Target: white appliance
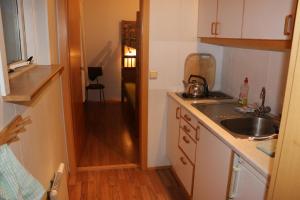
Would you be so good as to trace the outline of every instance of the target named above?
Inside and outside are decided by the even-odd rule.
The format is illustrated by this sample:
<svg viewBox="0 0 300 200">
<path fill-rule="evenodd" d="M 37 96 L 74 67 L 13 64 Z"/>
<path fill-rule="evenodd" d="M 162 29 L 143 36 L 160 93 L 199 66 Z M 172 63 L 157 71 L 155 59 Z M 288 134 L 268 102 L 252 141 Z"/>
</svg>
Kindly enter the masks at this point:
<svg viewBox="0 0 300 200">
<path fill-rule="evenodd" d="M 251 166 L 244 160 L 237 155 L 235 154 L 232 174 L 230 191 L 229 195 L 229 199 L 232 200 L 262 200 L 266 199 L 267 191 L 267 181 L 265 177 L 264 177 Z"/>
</svg>

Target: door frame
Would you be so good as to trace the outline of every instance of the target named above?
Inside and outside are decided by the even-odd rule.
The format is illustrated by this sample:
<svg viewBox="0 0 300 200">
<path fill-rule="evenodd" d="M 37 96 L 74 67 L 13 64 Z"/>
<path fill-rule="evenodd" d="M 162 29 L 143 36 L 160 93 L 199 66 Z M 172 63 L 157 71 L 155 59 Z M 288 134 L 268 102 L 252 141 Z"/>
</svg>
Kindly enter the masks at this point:
<svg viewBox="0 0 300 200">
<path fill-rule="evenodd" d="M 139 123 L 140 147 L 140 167 L 145 171 L 148 167 L 148 82 L 149 60 L 149 28 L 150 6 L 150 0 L 140 0 L 141 24 L 141 54 L 140 63 L 141 63 L 139 76 L 140 83 L 139 102 L 140 100 L 139 107 Z"/>
<path fill-rule="evenodd" d="M 69 181 L 71 184 L 76 182 L 76 178 L 77 168 L 74 135 L 74 117 L 72 113 L 72 109 L 71 102 L 72 104 L 71 94 L 70 69 L 69 50 L 70 52 L 68 41 L 68 0 L 57 0 L 58 36 L 60 53 L 60 63 L 65 67 L 62 76 L 62 92 L 64 109 L 64 113 L 66 136 L 67 151 L 69 163 Z M 140 161 L 139 166 L 145 171 L 148 167 L 148 93 L 148 74 L 149 66 L 148 68 L 149 58 L 149 18 L 150 0 L 140 0 L 141 24 L 141 50 L 140 83 L 140 87 L 139 98 L 140 102 L 139 107 L 139 116 L 140 154 Z"/>
</svg>

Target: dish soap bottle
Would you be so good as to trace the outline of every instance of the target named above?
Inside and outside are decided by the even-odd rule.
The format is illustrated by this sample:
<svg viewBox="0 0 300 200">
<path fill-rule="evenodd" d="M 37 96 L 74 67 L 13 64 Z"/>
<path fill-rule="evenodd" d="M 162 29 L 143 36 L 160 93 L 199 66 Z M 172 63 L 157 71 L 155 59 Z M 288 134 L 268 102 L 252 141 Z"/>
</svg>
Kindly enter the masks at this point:
<svg viewBox="0 0 300 200">
<path fill-rule="evenodd" d="M 242 106 L 246 106 L 248 102 L 248 95 L 249 89 L 248 78 L 246 77 L 243 84 L 241 85 L 239 97 L 238 103 Z"/>
</svg>

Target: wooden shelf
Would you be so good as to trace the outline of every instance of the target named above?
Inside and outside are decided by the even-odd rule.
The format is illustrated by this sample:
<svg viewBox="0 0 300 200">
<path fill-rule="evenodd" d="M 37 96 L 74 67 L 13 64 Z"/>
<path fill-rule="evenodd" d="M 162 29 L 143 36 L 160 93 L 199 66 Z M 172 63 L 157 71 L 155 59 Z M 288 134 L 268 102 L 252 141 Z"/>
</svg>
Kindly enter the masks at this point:
<svg viewBox="0 0 300 200">
<path fill-rule="evenodd" d="M 289 51 L 291 48 L 292 41 L 290 40 L 273 40 L 253 39 L 234 39 L 222 38 L 218 38 L 200 37 L 200 41 L 204 43 L 212 44 L 216 45 L 227 46 L 242 48 L 247 48 L 264 50 L 279 51 Z"/>
<path fill-rule="evenodd" d="M 36 65 L 19 75 L 10 79 L 10 94 L 6 96 L 2 96 L 4 101 L 13 102 L 26 102 L 31 101 L 36 94 L 52 79 L 55 75 L 63 70 L 63 67 L 58 65 L 45 66 L 41 65 Z"/>
</svg>

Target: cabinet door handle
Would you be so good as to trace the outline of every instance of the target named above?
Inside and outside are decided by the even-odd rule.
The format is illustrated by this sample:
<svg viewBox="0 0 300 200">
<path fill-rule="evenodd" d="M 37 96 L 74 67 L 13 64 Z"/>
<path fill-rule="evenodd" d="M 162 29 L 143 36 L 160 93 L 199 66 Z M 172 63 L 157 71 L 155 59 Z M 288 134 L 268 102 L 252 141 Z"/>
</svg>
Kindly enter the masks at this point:
<svg viewBox="0 0 300 200">
<path fill-rule="evenodd" d="M 185 157 L 180 157 L 180 159 L 183 165 L 187 165 L 187 163 L 184 158 Z"/>
<path fill-rule="evenodd" d="M 184 132 L 189 133 L 192 131 L 185 125 L 183 127 Z"/>
<path fill-rule="evenodd" d="M 189 139 L 185 136 L 183 136 L 183 139 L 185 143 L 189 144 L 190 143 Z"/>
<path fill-rule="evenodd" d="M 196 140 L 199 141 L 200 139 L 200 127 L 197 127 L 196 132 Z"/>
<path fill-rule="evenodd" d="M 178 115 L 179 111 L 180 111 L 180 107 L 177 107 L 176 110 L 176 119 L 180 119 L 180 115 Z"/>
<path fill-rule="evenodd" d="M 291 35 L 292 23 L 293 16 L 291 15 L 287 15 L 289 16 L 286 16 L 285 20 L 284 31 L 284 35 L 288 35 L 287 36 Z"/>
<path fill-rule="evenodd" d="M 190 122 L 191 120 L 191 118 L 186 114 L 185 113 L 184 117 L 186 120 Z"/>
<path fill-rule="evenodd" d="M 215 23 L 213 23 L 215 22 L 211 23 L 211 35 L 215 35 Z"/>
<path fill-rule="evenodd" d="M 240 169 L 239 164 L 238 166 L 234 166 L 233 169 L 233 178 L 231 184 L 230 190 L 229 199 L 234 199 L 236 197 L 238 188 L 238 180 L 239 182 L 238 178 L 239 180 Z"/>
<path fill-rule="evenodd" d="M 216 23 L 215 24 L 215 35 L 219 35 L 219 29 L 220 23 L 218 22 Z"/>
</svg>

